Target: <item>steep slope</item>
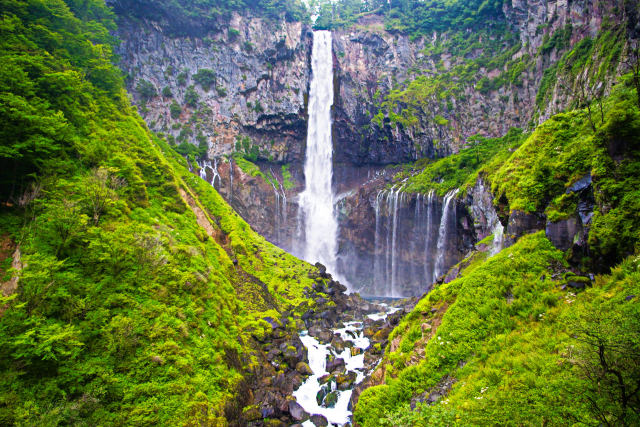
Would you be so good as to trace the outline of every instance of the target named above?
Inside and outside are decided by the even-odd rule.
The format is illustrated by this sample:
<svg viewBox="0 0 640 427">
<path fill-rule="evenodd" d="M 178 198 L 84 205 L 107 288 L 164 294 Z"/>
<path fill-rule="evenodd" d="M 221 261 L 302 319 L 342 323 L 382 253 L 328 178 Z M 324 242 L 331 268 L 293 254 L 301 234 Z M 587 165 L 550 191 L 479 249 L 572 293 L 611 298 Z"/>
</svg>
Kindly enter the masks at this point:
<svg viewBox="0 0 640 427">
<path fill-rule="evenodd" d="M 226 424 L 243 419 L 242 408 L 252 403 L 253 395 L 247 391 L 253 377 L 276 375 L 275 367 L 265 361 L 263 339 L 277 338 L 295 349 L 294 360 L 307 358 L 296 333 L 299 314 L 316 305 L 310 286 L 320 280 L 317 269 L 270 245 L 244 222 L 209 185 L 188 171 L 184 159 L 152 134 L 130 104 L 118 70 L 111 64 L 113 16 L 101 1 L 78 2 L 2 0 L 0 28 L 0 115 L 2 123 L 1 226 L 3 240 L 2 287 L 0 323 L 0 424 L 166 424 Z M 283 364 L 280 372 L 295 377 L 295 371 Z"/>
<path fill-rule="evenodd" d="M 541 424 L 554 425 L 608 423 L 618 425 L 635 425 L 638 421 L 639 397 L 637 393 L 639 317 L 637 256 L 628 259 L 609 276 L 599 276 L 592 287 L 582 292 L 565 284 L 573 279 L 563 260 L 563 254 L 555 249 L 542 233 L 522 237 L 516 244 L 484 262 L 480 260 L 466 269 L 458 279 L 434 289 L 401 323 L 390 336 L 391 346 L 377 378 L 386 383 L 363 391 L 356 409 L 356 422 L 360 425 L 504 425 Z"/>
</svg>

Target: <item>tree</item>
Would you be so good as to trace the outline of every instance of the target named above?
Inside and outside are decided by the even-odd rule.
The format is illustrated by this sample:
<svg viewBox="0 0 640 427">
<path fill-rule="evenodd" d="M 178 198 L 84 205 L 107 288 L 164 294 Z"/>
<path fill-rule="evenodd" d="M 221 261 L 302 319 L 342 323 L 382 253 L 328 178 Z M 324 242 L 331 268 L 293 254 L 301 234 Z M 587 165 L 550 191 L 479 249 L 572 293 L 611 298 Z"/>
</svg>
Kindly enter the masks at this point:
<svg viewBox="0 0 640 427">
<path fill-rule="evenodd" d="M 142 79 L 137 83 L 136 90 L 145 102 L 152 98 L 158 93 L 152 83 L 146 80 Z"/>
<path fill-rule="evenodd" d="M 194 108 L 197 107 L 197 104 L 199 97 L 193 85 L 192 85 L 187 88 L 187 90 L 185 94 L 185 103 L 190 106 Z"/>
<path fill-rule="evenodd" d="M 636 88 L 637 102 L 639 109 L 640 107 L 640 46 L 637 40 L 629 41 L 628 46 L 628 52 L 626 57 L 623 62 L 631 72 L 633 81 Z"/>
<path fill-rule="evenodd" d="M 584 313 L 574 327 L 577 348 L 572 362 L 577 365 L 589 385 L 582 396 L 587 402 L 594 417 L 601 423 L 608 426 L 618 425 L 627 426 L 640 424 L 640 318 L 637 308 L 631 309 L 633 302 L 625 302 L 627 310 L 621 308 Z M 624 311 L 636 311 L 627 313 Z"/>
<path fill-rule="evenodd" d="M 92 170 L 86 181 L 85 192 L 86 200 L 93 220 L 93 224 L 97 225 L 101 216 L 107 207 L 118 198 L 116 191 L 124 185 L 125 181 L 118 177 L 111 175 L 106 168 L 97 168 Z"/>
<path fill-rule="evenodd" d="M 209 91 L 211 87 L 216 85 L 216 81 L 217 77 L 214 71 L 210 69 L 199 69 L 193 76 L 194 81 L 199 84 L 205 91 Z"/>
</svg>

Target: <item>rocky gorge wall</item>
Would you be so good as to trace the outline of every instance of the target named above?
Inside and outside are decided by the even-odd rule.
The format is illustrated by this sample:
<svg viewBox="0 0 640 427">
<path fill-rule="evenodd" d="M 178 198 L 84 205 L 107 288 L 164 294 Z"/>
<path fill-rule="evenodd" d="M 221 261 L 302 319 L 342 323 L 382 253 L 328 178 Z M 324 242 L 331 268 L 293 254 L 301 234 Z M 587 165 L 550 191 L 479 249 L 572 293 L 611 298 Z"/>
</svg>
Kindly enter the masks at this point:
<svg viewBox="0 0 640 427">
<path fill-rule="evenodd" d="M 202 140 L 208 145 L 207 153 L 210 158 L 228 155 L 237 151 L 255 154 L 255 158 L 275 162 L 299 162 L 303 160 L 306 129 L 306 97 L 309 81 L 309 58 L 312 39 L 309 27 L 299 22 L 275 22 L 233 14 L 229 22 L 223 23 L 198 37 L 180 37 L 165 33 L 159 25 L 153 22 L 141 22 L 124 19 L 120 22 L 118 35 L 122 42 L 117 51 L 121 58 L 121 66 L 127 75 L 129 89 L 151 129 L 172 136 L 176 143 L 185 142 L 197 144 Z M 153 90 L 151 95 L 142 93 L 140 87 L 149 82 Z"/>
<path fill-rule="evenodd" d="M 516 37 L 500 41 L 501 30 L 470 40 L 464 43 L 478 45 L 472 51 L 461 55 L 446 48 L 464 50 L 449 41 L 451 34 L 434 32 L 432 37 L 413 38 L 397 32 L 385 31 L 382 17 L 374 15 L 361 19 L 355 27 L 335 31 L 334 44 L 336 63 L 336 92 L 334 133 L 336 145 L 336 161 L 354 164 L 382 164 L 408 162 L 424 157 L 440 157 L 458 151 L 470 136 L 478 134 L 489 137 L 502 137 L 511 127 L 530 128 L 567 107 L 579 97 L 580 85 L 588 86 L 590 90 L 605 94 L 621 70 L 618 58 L 606 56 L 611 52 L 596 52 L 592 69 L 581 71 L 582 77 L 571 76 L 569 70 L 558 70 L 540 102 L 539 93 L 544 82 L 545 70 L 558 61 L 566 51 L 586 37 L 595 38 L 604 25 L 611 27 L 621 21 L 622 14 L 613 1 L 598 2 L 589 0 L 551 2 L 542 0 L 513 0 L 504 3 L 503 10 L 507 26 Z M 400 90 L 416 79 L 433 80 L 433 86 L 442 86 L 427 94 L 428 86 L 415 87 L 418 94 L 410 92 L 400 99 L 394 115 L 403 116 L 404 100 L 419 99 L 420 106 L 413 111 L 416 122 L 409 126 L 401 119 L 396 121 L 383 106 L 386 96 L 395 90 Z M 496 41 L 501 43 L 494 56 L 509 52 L 509 56 L 499 61 L 493 61 L 488 45 Z M 463 65 L 487 54 L 487 61 L 480 61 L 468 70 Z M 444 86 L 432 77 L 451 73 Z M 599 74 L 596 70 L 609 59 L 613 63 L 603 67 L 610 75 Z M 376 115 L 383 111 L 381 124 L 376 124 Z"/>
<path fill-rule="evenodd" d="M 558 80 L 548 88 L 544 103 L 536 102 L 546 69 L 583 38 L 596 36 L 605 21 L 612 22 L 611 5 L 593 1 L 555 2 L 513 0 L 503 6 L 507 23 L 518 39 L 504 45 L 511 55 L 499 68 L 478 68 L 474 75 L 500 80 L 515 62 L 524 64 L 515 80 L 488 90 L 479 87 L 477 78 L 459 83 L 459 94 L 424 99 L 413 126 L 405 126 L 385 115 L 380 123 L 375 122 L 387 96 L 415 79 L 453 72 L 467 59 L 446 51 L 435 54 L 432 48 L 447 41 L 448 34 L 433 33 L 433 37 L 413 39 L 401 33 L 385 31 L 381 16 L 363 17 L 355 27 L 333 31 L 334 82 L 333 135 L 334 147 L 334 185 L 339 201 L 339 270 L 365 295 L 420 295 L 438 275 L 435 267 L 440 249 L 440 269 L 451 266 L 497 227 L 489 193 L 484 189 L 470 198 L 455 197 L 450 223 L 449 246 L 437 248 L 445 202 L 442 197 L 399 193 L 387 188 L 393 174 L 384 165 L 445 156 L 460 149 L 470 135 L 501 136 L 511 127 L 527 127 L 574 102 L 576 81 L 558 75 Z M 150 128 L 167 136 L 170 142 L 200 145 L 206 152 L 204 159 L 191 160 L 193 171 L 211 183 L 254 229 L 274 243 L 295 254 L 298 219 L 297 195 L 305 188 L 303 171 L 307 120 L 306 107 L 310 77 L 311 27 L 298 22 L 272 21 L 234 14 L 231 19 L 189 36 L 175 36 L 160 22 L 141 22 L 122 17 L 119 28 L 121 66 L 128 76 L 128 87 Z M 249 170 L 233 156 L 247 157 L 259 167 Z M 547 47 L 559 33 L 568 34 L 566 43 Z M 482 56 L 482 49 L 470 52 L 470 59 Z M 508 218 L 501 218 L 507 228 Z"/>
</svg>

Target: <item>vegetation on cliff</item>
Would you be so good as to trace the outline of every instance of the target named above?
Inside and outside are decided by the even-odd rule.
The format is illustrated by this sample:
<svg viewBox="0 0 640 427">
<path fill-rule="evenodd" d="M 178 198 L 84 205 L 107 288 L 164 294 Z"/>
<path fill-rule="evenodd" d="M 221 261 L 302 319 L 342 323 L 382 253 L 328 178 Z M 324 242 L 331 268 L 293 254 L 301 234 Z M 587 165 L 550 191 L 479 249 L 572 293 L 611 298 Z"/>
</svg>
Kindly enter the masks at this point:
<svg viewBox="0 0 640 427">
<path fill-rule="evenodd" d="M 485 178 L 491 185 L 494 198 L 505 216 L 515 211 L 530 213 L 543 212 L 550 221 L 565 219 L 576 212 L 578 201 L 577 195 L 566 190 L 585 176 L 592 176 L 596 206 L 589 235 L 592 261 L 584 261 L 591 268 L 611 266 L 633 253 L 640 240 L 639 204 L 640 136 L 640 111 L 637 106 L 637 94 L 630 75 L 626 75 L 614 88 L 611 96 L 595 101 L 587 108 L 565 112 L 554 116 L 542 124 L 524 140 L 519 131 L 513 130 L 503 138 L 491 139 L 476 137 L 469 142 L 468 147 L 453 155 L 424 165 L 424 161 L 415 163 L 414 168 L 423 169 L 409 177 L 403 189 L 410 192 L 426 192 L 432 189 L 442 195 L 454 188 L 469 189 L 479 176 Z"/>
<path fill-rule="evenodd" d="M 303 310 L 309 304 L 302 291 L 313 282 L 307 275 L 314 268 L 269 244 L 231 210 L 213 188 L 187 170 L 185 160 L 149 131 L 128 100 L 119 71 L 111 64 L 113 16 L 102 1 L 6 0 L 0 1 L 0 117 L 2 122 L 0 227 L 3 241 L 2 294 L 0 301 L 0 425 L 137 424 L 220 424 L 242 408 L 235 390 L 257 362 L 253 342 L 272 327 L 262 319 L 266 314 L 276 318 L 284 309 Z M 9 286 L 12 276 L 18 276 L 17 290 Z"/>
</svg>

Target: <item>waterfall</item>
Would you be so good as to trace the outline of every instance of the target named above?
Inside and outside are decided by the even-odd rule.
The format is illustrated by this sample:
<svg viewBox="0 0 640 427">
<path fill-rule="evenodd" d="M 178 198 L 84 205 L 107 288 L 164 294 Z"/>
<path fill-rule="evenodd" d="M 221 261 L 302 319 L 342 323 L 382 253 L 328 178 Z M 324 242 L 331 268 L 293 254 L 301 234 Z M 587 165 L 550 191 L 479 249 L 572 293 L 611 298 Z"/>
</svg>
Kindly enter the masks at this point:
<svg viewBox="0 0 640 427">
<path fill-rule="evenodd" d="M 498 221 L 494 228 L 493 233 L 493 240 L 490 251 L 490 255 L 492 256 L 496 254 L 502 250 L 504 237 L 504 228 L 502 224 Z"/>
<path fill-rule="evenodd" d="M 455 223 L 455 197 L 459 191 L 457 189 L 448 192 L 445 197 L 443 205 L 442 215 L 438 234 L 437 247 L 437 256 L 433 274 L 433 282 L 444 272 L 446 260 L 446 252 L 448 248 L 449 239 L 448 226 L 452 213 Z"/>
<path fill-rule="evenodd" d="M 275 201 L 274 230 L 274 237 L 278 246 L 284 247 L 284 228 L 286 227 L 287 215 L 287 201 L 285 189 L 276 176 L 270 167 L 270 176 L 274 179 L 269 181 L 271 184 L 274 191 Z"/>
<path fill-rule="evenodd" d="M 397 250 L 397 234 L 399 219 L 398 201 L 400 195 L 400 201 L 404 202 L 404 194 L 399 188 L 395 193 L 391 191 L 392 198 L 393 212 L 392 216 L 393 220 L 391 242 L 391 266 L 390 289 L 389 295 L 393 297 L 399 296 L 396 288 L 397 284 L 398 271 L 397 264 L 398 259 Z"/>
<path fill-rule="evenodd" d="M 229 169 L 229 186 L 227 192 L 228 202 L 231 203 L 233 202 L 233 159 L 232 157 L 228 157 Z"/>
<path fill-rule="evenodd" d="M 202 163 L 198 162 L 200 169 L 199 173 L 201 178 L 210 183 L 215 189 L 216 178 L 219 184 L 221 179 L 217 167 L 217 158 L 213 158 L 213 165 L 211 160 L 204 160 Z M 210 182 L 207 178 L 207 169 L 211 170 L 212 177 Z"/>
<path fill-rule="evenodd" d="M 426 210 L 426 226 L 424 246 L 424 257 L 425 261 L 424 266 L 424 278 L 432 278 L 434 275 L 434 264 L 432 255 L 433 247 L 432 249 L 433 241 L 433 218 L 435 211 L 435 203 L 434 190 L 430 190 L 427 197 Z"/>
<path fill-rule="evenodd" d="M 312 61 L 312 76 L 310 88 L 308 109 L 309 115 L 306 152 L 304 168 L 305 182 L 305 189 L 300 195 L 301 218 L 304 222 L 304 259 L 310 262 L 321 261 L 335 276 L 336 270 L 337 236 L 338 226 L 334 208 L 334 196 L 332 186 L 333 167 L 332 162 L 333 149 L 331 135 L 331 109 L 333 102 L 333 74 L 332 37 L 330 31 L 314 31 L 313 36 Z"/>
<path fill-rule="evenodd" d="M 381 264 L 381 256 L 383 252 L 381 232 L 381 217 L 380 212 L 381 202 L 384 192 L 380 191 L 376 196 L 376 199 L 374 207 L 375 217 L 374 251 L 373 253 L 374 261 L 372 294 L 380 295 L 383 273 L 383 268 Z"/>
</svg>

